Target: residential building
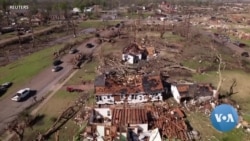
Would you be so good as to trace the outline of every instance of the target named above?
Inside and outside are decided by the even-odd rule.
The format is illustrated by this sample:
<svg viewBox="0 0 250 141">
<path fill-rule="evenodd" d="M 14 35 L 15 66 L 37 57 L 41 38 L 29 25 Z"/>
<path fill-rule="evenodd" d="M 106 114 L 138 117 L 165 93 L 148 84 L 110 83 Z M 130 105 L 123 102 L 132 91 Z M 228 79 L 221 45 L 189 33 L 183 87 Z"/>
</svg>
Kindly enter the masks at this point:
<svg viewBox="0 0 250 141">
<path fill-rule="evenodd" d="M 200 102 L 208 100 L 215 98 L 216 99 L 218 98 L 218 94 L 216 90 L 213 88 L 211 84 L 196 84 L 190 83 L 192 84 L 182 84 L 172 85 L 171 87 L 171 91 L 175 100 L 179 103 L 184 100 L 188 100 L 195 99 L 199 101 Z"/>
<path fill-rule="evenodd" d="M 138 63 L 140 59 L 141 60 L 143 59 L 146 60 L 146 55 L 147 57 L 146 51 L 139 46 L 139 45 L 135 43 L 132 43 L 127 46 L 123 48 L 122 56 L 122 60 L 129 63 L 130 64 Z"/>
<path fill-rule="evenodd" d="M 188 128 L 184 120 L 185 116 L 182 110 L 178 108 L 164 108 L 167 107 L 163 105 L 153 106 L 148 105 L 148 106 L 133 107 L 125 106 L 111 106 L 108 108 L 95 108 L 90 111 L 89 115 L 89 122 L 83 134 L 82 134 L 85 140 L 91 141 L 95 140 L 100 141 L 113 141 L 118 140 L 139 141 L 163 141 L 162 137 L 167 137 L 171 140 L 173 136 L 174 137 L 181 140 L 191 140 L 194 138 L 190 134 L 192 131 Z"/>
<path fill-rule="evenodd" d="M 95 86 L 96 104 L 120 104 L 125 102 L 125 101 L 129 103 L 139 103 L 151 101 L 162 101 L 163 99 L 163 92 L 165 91 L 162 83 L 161 78 L 159 75 L 151 76 L 139 76 L 141 75 L 128 76 L 123 80 L 119 80 L 115 78 L 112 78 L 107 75 L 101 75 L 96 78 L 95 82 Z"/>
</svg>

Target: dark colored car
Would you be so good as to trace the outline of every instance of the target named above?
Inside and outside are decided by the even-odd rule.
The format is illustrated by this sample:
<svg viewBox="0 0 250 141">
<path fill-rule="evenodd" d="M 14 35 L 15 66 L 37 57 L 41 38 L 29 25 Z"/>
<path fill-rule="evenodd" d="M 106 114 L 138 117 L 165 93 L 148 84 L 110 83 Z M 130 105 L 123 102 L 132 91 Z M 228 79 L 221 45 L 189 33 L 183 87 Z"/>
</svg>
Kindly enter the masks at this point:
<svg viewBox="0 0 250 141">
<path fill-rule="evenodd" d="M 12 84 L 12 82 L 7 82 L 0 85 L 0 96 L 3 95 Z"/>
<path fill-rule="evenodd" d="M 71 49 L 69 52 L 69 54 L 73 54 L 79 51 L 76 49 Z"/>
<path fill-rule="evenodd" d="M 61 60 L 55 60 L 53 63 L 54 66 L 57 66 L 63 63 L 62 62 Z"/>
<path fill-rule="evenodd" d="M 55 66 L 52 70 L 52 72 L 57 72 L 63 69 L 63 67 L 59 66 Z"/>
<path fill-rule="evenodd" d="M 2 87 L 0 87 L 0 96 L 1 96 L 8 90 L 6 88 Z"/>
<path fill-rule="evenodd" d="M 241 56 L 245 57 L 249 57 L 249 53 L 248 52 L 244 52 L 240 54 L 242 55 Z"/>
<path fill-rule="evenodd" d="M 75 88 L 69 87 L 68 86 L 66 90 L 69 92 L 84 92 L 82 91 L 84 90 Z"/>
<path fill-rule="evenodd" d="M 87 43 L 86 46 L 88 48 L 93 48 L 95 46 L 93 44 L 89 43 Z"/>
<path fill-rule="evenodd" d="M 12 85 L 12 82 L 5 82 L 7 83 L 3 83 L 0 87 L 2 87 L 7 89 L 8 88 Z"/>
</svg>

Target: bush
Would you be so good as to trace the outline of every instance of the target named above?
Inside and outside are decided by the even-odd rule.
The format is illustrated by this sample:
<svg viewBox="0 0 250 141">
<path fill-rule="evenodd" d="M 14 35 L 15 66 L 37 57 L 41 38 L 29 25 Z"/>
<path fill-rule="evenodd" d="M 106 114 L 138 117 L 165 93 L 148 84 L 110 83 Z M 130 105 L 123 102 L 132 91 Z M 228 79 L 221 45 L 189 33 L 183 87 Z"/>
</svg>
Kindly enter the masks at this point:
<svg viewBox="0 0 250 141">
<path fill-rule="evenodd" d="M 56 122 L 57 118 L 56 117 L 52 117 L 51 116 L 50 121 L 55 122 Z"/>
</svg>

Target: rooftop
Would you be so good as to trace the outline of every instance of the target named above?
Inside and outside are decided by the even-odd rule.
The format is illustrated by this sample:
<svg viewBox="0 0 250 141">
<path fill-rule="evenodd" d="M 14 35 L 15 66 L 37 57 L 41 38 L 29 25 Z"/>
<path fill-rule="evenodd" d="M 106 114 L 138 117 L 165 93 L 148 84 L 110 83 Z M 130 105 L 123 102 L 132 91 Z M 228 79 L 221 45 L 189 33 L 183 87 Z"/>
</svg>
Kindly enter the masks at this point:
<svg viewBox="0 0 250 141">
<path fill-rule="evenodd" d="M 141 76 L 137 75 L 135 76 L 129 76 L 125 78 L 124 77 L 124 82 L 120 84 L 121 83 L 116 83 L 115 80 L 113 80 L 107 77 L 105 79 L 103 76 L 96 78 L 95 87 L 95 93 L 96 95 L 111 94 L 115 95 L 126 94 L 146 93 L 154 93 L 163 92 L 164 90 L 161 80 L 160 76 Z M 104 79 L 106 80 L 102 80 L 101 80 L 101 78 Z M 103 81 L 105 81 L 105 86 L 104 83 Z"/>
<path fill-rule="evenodd" d="M 160 76 L 146 76 L 142 78 L 142 84 L 145 92 L 150 93 L 156 93 L 163 92 L 163 84 L 162 84 Z"/>
<path fill-rule="evenodd" d="M 142 53 L 144 50 L 140 48 L 140 46 L 139 45 L 135 43 L 132 43 L 127 46 L 123 48 L 123 53 L 136 54 Z"/>
<path fill-rule="evenodd" d="M 177 88 L 182 98 L 183 97 L 190 97 L 205 96 L 209 96 L 213 95 L 213 90 L 214 90 L 211 84 L 181 84 L 177 85 Z"/>
<path fill-rule="evenodd" d="M 112 116 L 113 117 L 112 120 L 112 125 L 127 124 L 143 124 L 143 123 L 147 124 L 148 120 L 147 115 L 147 111 L 145 109 L 139 108 L 134 108 L 120 109 L 116 108 L 118 109 L 113 109 Z"/>
</svg>

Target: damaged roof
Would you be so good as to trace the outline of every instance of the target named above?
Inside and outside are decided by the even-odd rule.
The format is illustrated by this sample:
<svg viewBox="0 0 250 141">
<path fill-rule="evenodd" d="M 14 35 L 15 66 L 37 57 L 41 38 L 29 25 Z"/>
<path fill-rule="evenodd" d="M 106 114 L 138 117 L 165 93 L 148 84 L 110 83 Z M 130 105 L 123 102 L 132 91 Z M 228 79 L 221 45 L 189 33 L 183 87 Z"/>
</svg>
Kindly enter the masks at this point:
<svg viewBox="0 0 250 141">
<path fill-rule="evenodd" d="M 104 87 L 103 85 L 99 85 L 99 83 L 95 83 L 95 92 L 96 95 L 110 94 L 115 95 L 128 94 L 147 93 L 151 94 L 152 93 L 156 93 L 163 92 L 164 90 L 164 88 L 160 76 L 156 75 L 157 76 L 143 76 L 137 77 L 133 79 L 133 77 L 129 77 L 126 82 L 123 82 L 126 84 L 120 84 L 116 83 L 112 80 L 109 80 L 108 77 L 106 78 Z M 103 82 L 101 83 L 103 84 Z"/>
<path fill-rule="evenodd" d="M 142 85 L 130 86 L 129 88 L 128 86 L 120 85 L 114 83 L 110 84 L 111 83 L 107 82 L 110 86 L 95 87 L 95 93 L 96 95 L 111 94 L 115 95 L 126 94 L 134 94 L 144 92 Z"/>
<path fill-rule="evenodd" d="M 143 52 L 144 50 L 141 49 L 138 44 L 134 43 L 132 43 L 127 46 L 123 48 L 123 53 L 130 54 L 138 54 Z"/>
<path fill-rule="evenodd" d="M 148 93 L 156 93 L 163 92 L 164 90 L 162 82 L 160 76 L 146 76 L 142 78 L 142 84 L 145 92 Z"/>
<path fill-rule="evenodd" d="M 193 97 L 208 96 L 212 96 L 213 94 L 213 90 L 214 90 L 211 84 L 205 84 L 199 83 L 201 84 L 181 84 L 177 85 L 177 88 L 182 98 L 183 97 Z"/>
<path fill-rule="evenodd" d="M 103 74 L 101 75 L 100 75 L 95 78 L 94 85 L 97 86 L 105 86 L 105 82 L 106 78 L 104 74 Z"/>
<path fill-rule="evenodd" d="M 147 114 L 147 110 L 140 108 L 134 108 L 120 109 L 116 108 L 118 109 L 113 109 L 112 116 L 112 125 L 127 124 L 141 124 L 145 123 L 145 125 L 148 121 Z"/>
</svg>

